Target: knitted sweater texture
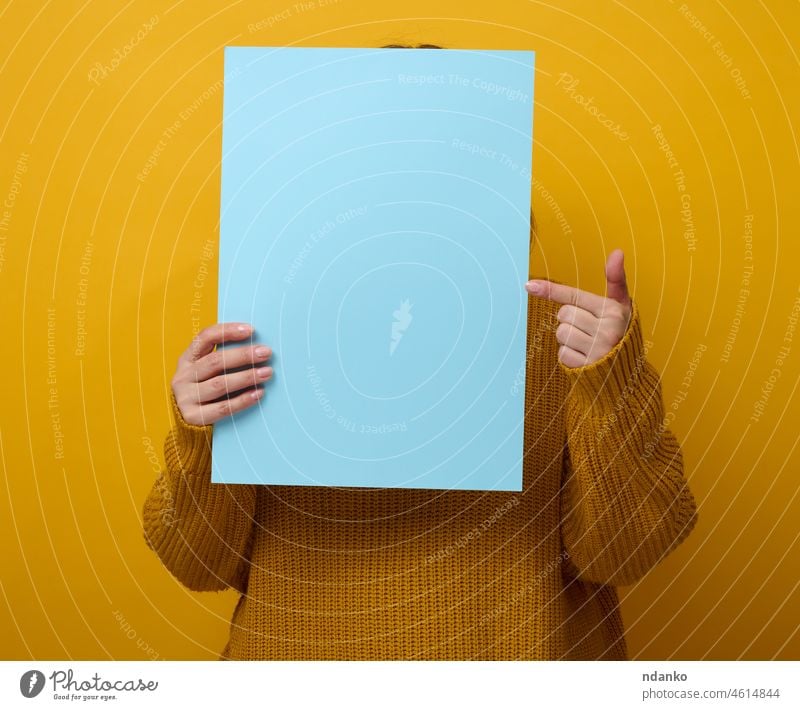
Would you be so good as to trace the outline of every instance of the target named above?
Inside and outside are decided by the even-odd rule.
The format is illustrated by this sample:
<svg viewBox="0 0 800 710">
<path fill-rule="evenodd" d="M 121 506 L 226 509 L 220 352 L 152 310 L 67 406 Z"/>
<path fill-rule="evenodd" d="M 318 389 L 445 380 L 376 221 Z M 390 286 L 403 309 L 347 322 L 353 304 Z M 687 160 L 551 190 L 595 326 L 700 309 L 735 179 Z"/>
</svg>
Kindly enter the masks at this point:
<svg viewBox="0 0 800 710">
<path fill-rule="evenodd" d="M 211 427 L 187 424 L 171 394 L 174 423 L 164 443 L 165 464 L 143 503 L 143 538 L 175 578 L 192 591 L 235 590 L 239 593 L 221 660 L 513 660 L 628 659 L 616 587 L 633 584 L 685 539 L 697 521 L 696 503 L 684 477 L 681 448 L 665 425 L 660 379 L 647 360 L 636 301 L 625 337 L 601 361 L 570 369 L 557 360 L 557 304 L 533 296 L 529 299 L 525 396 L 523 487 L 522 492 L 211 484 Z"/>
</svg>

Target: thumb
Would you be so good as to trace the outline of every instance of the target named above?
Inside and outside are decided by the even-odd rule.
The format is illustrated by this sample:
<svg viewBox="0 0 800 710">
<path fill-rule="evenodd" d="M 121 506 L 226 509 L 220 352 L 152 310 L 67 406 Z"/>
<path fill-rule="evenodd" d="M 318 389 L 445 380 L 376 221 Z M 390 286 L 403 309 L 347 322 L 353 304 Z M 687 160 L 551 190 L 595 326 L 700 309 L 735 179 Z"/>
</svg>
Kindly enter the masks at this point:
<svg viewBox="0 0 800 710">
<path fill-rule="evenodd" d="M 624 269 L 624 255 L 621 249 L 615 249 L 609 256 L 606 263 L 605 270 L 607 285 L 607 297 L 626 305 L 630 306 L 631 302 L 627 286 L 626 277 Z"/>
</svg>

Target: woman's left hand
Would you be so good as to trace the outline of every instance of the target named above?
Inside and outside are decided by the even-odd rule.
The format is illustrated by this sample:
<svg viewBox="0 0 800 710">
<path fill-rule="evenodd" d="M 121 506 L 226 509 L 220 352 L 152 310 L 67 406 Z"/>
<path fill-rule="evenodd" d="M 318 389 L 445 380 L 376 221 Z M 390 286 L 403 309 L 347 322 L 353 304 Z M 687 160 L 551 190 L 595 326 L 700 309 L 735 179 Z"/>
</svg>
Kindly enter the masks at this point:
<svg viewBox="0 0 800 710">
<path fill-rule="evenodd" d="M 623 262 L 624 256 L 622 250 L 616 249 L 608 257 L 605 267 L 607 298 L 569 286 L 538 279 L 526 282 L 525 288 L 532 294 L 563 304 L 557 315 L 559 322 L 555 335 L 561 346 L 558 352 L 559 359 L 566 367 L 579 367 L 598 361 L 610 352 L 623 337 L 629 324 L 632 311 L 632 303 L 628 292 Z"/>
</svg>

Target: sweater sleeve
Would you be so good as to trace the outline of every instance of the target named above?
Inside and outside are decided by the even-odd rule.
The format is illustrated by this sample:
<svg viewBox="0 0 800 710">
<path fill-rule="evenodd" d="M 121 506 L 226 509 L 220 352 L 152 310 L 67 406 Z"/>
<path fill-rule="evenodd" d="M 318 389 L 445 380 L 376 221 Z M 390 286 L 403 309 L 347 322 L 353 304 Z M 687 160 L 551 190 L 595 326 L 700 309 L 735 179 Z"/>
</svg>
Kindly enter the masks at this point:
<svg viewBox="0 0 800 710">
<path fill-rule="evenodd" d="M 172 392 L 170 398 L 174 423 L 164 443 L 165 468 L 160 471 L 144 502 L 143 509 L 143 529 L 145 542 L 158 556 L 173 576 L 189 589 L 196 591 L 218 591 L 230 588 L 245 592 L 249 570 L 256 498 L 255 485 L 211 483 L 211 426 L 193 426 L 184 420 Z"/>
<path fill-rule="evenodd" d="M 685 539 L 694 527 L 697 519 L 696 503 L 684 477 L 682 451 L 664 416 L 660 378 L 646 358 L 637 303 L 633 302 L 631 319 L 622 340 L 603 358 L 584 367 L 571 368 L 557 362 L 567 381 L 566 419 L 567 445 L 561 493 L 562 537 L 572 570 L 585 580 L 617 586 L 631 584 L 639 579 Z"/>
</svg>

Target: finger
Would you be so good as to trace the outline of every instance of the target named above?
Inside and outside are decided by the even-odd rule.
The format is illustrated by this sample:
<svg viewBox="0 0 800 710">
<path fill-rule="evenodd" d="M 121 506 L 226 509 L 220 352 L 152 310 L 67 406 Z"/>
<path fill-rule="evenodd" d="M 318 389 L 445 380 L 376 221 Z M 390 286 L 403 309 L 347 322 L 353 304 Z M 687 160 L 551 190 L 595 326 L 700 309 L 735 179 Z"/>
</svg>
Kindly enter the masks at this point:
<svg viewBox="0 0 800 710">
<path fill-rule="evenodd" d="M 202 382 L 233 368 L 251 365 L 267 360 L 272 356 L 271 347 L 261 344 L 254 345 L 220 349 L 206 355 L 196 362 L 193 369 L 193 382 Z"/>
<path fill-rule="evenodd" d="M 557 341 L 562 345 L 566 346 L 576 351 L 585 356 L 591 351 L 594 340 L 594 338 L 581 330 L 567 323 L 561 323 L 557 328 L 555 333 Z"/>
<path fill-rule="evenodd" d="M 607 260 L 605 270 L 607 286 L 607 297 L 625 305 L 630 305 L 630 300 L 624 267 L 624 252 L 620 249 L 615 249 L 609 256 Z"/>
<path fill-rule="evenodd" d="M 532 294 L 563 304 L 573 305 L 587 310 L 599 318 L 602 313 L 605 299 L 601 296 L 563 284 L 559 284 L 546 280 L 537 279 L 526 282 L 526 289 Z"/>
<path fill-rule="evenodd" d="M 216 400 L 222 397 L 229 397 L 246 388 L 251 388 L 257 384 L 265 382 L 273 376 L 273 367 L 260 367 L 258 368 L 250 368 L 237 372 L 217 376 L 197 384 L 197 401 L 202 404 Z"/>
<path fill-rule="evenodd" d="M 562 345 L 559 349 L 558 353 L 558 357 L 561 362 L 568 367 L 579 367 L 586 364 L 586 357 L 580 353 L 566 346 Z"/>
<path fill-rule="evenodd" d="M 249 337 L 253 331 L 252 326 L 246 323 L 230 322 L 214 324 L 203 329 L 195 336 L 186 352 L 181 356 L 188 362 L 194 362 L 212 352 L 216 345 L 231 340 L 237 341 Z"/>
<path fill-rule="evenodd" d="M 557 317 L 560 322 L 571 324 L 589 335 L 594 336 L 598 331 L 600 320 L 590 312 L 572 305 L 562 305 L 557 314 Z"/>
<path fill-rule="evenodd" d="M 222 419 L 251 406 L 262 398 L 264 392 L 262 384 L 256 388 L 248 390 L 234 397 L 211 403 L 193 406 L 188 414 L 199 426 L 213 424 Z"/>
</svg>

